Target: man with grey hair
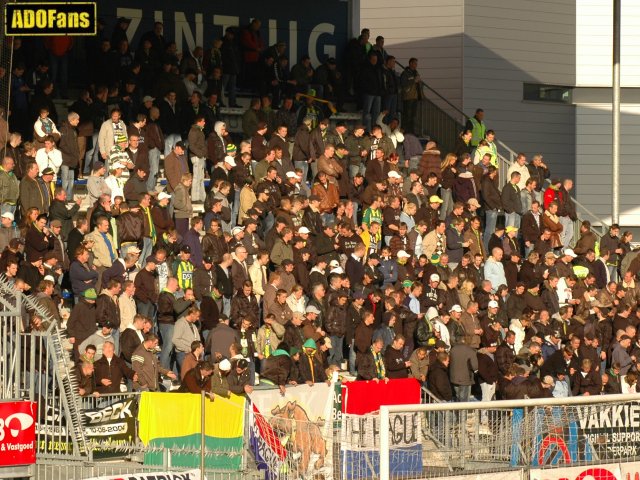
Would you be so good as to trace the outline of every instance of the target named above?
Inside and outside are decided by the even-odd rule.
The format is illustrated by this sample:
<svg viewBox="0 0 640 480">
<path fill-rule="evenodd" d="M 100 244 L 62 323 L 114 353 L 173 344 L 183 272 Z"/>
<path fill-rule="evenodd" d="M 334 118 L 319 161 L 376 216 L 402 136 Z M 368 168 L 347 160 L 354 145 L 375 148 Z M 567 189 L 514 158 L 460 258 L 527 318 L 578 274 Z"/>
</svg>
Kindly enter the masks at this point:
<svg viewBox="0 0 640 480">
<path fill-rule="evenodd" d="M 67 193 L 68 198 L 73 198 L 74 175 L 74 171 L 78 166 L 80 159 L 80 152 L 78 142 L 78 134 L 77 127 L 81 117 L 75 112 L 70 112 L 67 117 L 67 121 L 60 127 L 61 137 L 59 144 L 59 149 L 62 155 L 62 163 L 60 173 L 62 183 L 62 187 Z"/>
</svg>

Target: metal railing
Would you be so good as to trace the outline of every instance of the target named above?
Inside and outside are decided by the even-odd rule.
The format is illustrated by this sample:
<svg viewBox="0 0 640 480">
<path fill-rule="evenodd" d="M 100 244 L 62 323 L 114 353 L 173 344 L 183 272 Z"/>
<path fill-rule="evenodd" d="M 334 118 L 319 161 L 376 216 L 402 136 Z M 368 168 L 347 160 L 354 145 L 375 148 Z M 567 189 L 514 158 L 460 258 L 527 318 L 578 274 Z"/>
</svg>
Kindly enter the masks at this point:
<svg viewBox="0 0 640 480">
<path fill-rule="evenodd" d="M 394 419 L 399 416 L 423 415 L 425 440 L 431 455 L 423 455 L 423 478 L 447 477 L 452 471 L 458 470 L 457 474 L 484 474 L 545 468 L 637 461 L 640 456 L 637 439 L 640 435 L 640 423 L 633 419 L 640 406 L 640 398 L 637 394 L 617 395 L 583 396 L 564 398 L 547 398 L 484 402 L 436 403 L 416 405 L 380 406 L 380 480 L 398 476 L 390 471 L 390 459 L 396 450 L 390 433 Z M 548 470 L 549 478 L 554 478 L 553 470 Z"/>
<path fill-rule="evenodd" d="M 15 289 L 12 283 L 0 274 L 0 301 L 4 307 L 2 323 L 0 327 L 0 340 L 2 348 L 0 358 L 0 368 L 3 380 L 2 384 L 3 398 L 11 398 L 38 402 L 38 419 L 36 434 L 38 453 L 43 454 L 54 453 L 80 459 L 86 457 L 87 453 L 81 409 L 77 394 L 77 385 L 69 352 L 65 347 L 66 338 L 57 323 L 35 299 Z M 37 314 L 46 328 L 29 332 L 29 317 Z"/>
</svg>

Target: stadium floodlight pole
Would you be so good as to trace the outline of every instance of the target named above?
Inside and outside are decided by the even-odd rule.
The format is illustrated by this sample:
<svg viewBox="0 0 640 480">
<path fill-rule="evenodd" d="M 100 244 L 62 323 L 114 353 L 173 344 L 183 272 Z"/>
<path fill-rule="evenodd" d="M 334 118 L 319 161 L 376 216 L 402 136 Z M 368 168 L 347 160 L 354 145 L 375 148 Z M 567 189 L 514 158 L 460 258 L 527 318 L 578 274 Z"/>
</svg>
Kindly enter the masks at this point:
<svg viewBox="0 0 640 480">
<path fill-rule="evenodd" d="M 613 0 L 613 39 L 612 106 L 612 224 L 619 224 L 619 200 L 620 194 L 619 181 L 620 177 L 619 173 L 620 167 L 620 61 L 621 13 L 621 0 Z"/>
</svg>

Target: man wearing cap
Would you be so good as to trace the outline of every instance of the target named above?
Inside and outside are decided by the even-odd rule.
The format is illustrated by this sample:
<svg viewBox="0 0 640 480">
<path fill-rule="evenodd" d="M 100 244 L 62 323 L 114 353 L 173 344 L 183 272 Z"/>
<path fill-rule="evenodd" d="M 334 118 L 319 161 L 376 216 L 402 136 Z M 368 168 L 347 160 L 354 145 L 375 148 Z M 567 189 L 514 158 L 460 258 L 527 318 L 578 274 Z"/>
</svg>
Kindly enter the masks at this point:
<svg viewBox="0 0 640 480">
<path fill-rule="evenodd" d="M 202 260 L 202 265 L 198 266 L 194 272 L 193 279 L 193 289 L 195 298 L 200 302 L 202 301 L 203 297 L 210 294 L 216 286 L 217 279 L 213 267 L 213 259 L 206 255 Z"/>
<path fill-rule="evenodd" d="M 81 352 L 77 348 L 96 331 L 96 308 L 95 304 L 97 297 L 96 292 L 94 288 L 89 288 L 81 293 L 78 301 L 72 310 L 67 325 L 67 333 L 70 342 L 73 346 L 74 358 L 78 360 Z"/>
<path fill-rule="evenodd" d="M 131 175 L 125 184 L 123 191 L 125 199 L 131 206 L 137 206 L 142 196 L 147 193 L 146 173 L 143 169 L 135 167 L 135 174 Z"/>
<path fill-rule="evenodd" d="M 61 187 L 57 187 L 54 191 L 54 197 L 49 210 L 49 219 L 51 222 L 56 221 L 60 222 L 62 238 L 66 239 L 69 233 L 73 228 L 73 220 L 80 207 L 81 199 L 76 200 L 75 204 L 68 208 L 67 205 L 67 193 L 65 189 Z"/>
<path fill-rule="evenodd" d="M 123 172 L 127 166 L 119 161 L 116 161 L 110 164 L 110 174 L 104 181 L 104 182 L 110 191 L 111 195 L 111 202 L 113 203 L 116 196 L 125 197 L 124 193 L 124 189 L 125 181 L 122 177 Z"/>
<path fill-rule="evenodd" d="M 9 246 L 10 241 L 15 238 L 19 234 L 18 230 L 13 227 L 14 218 L 14 214 L 10 212 L 4 212 L 0 217 L 0 251 L 2 251 Z"/>
<path fill-rule="evenodd" d="M 189 154 L 193 167 L 193 181 L 191 194 L 193 202 L 204 202 L 205 198 L 204 180 L 205 162 L 207 155 L 207 149 L 204 132 L 205 123 L 205 117 L 202 115 L 197 115 L 188 133 Z"/>
<path fill-rule="evenodd" d="M 164 234 L 175 227 L 173 220 L 169 212 L 168 206 L 172 196 L 166 192 L 163 191 L 158 194 L 157 200 L 151 210 L 151 215 L 153 223 L 155 226 L 158 239 L 162 238 Z"/>
</svg>

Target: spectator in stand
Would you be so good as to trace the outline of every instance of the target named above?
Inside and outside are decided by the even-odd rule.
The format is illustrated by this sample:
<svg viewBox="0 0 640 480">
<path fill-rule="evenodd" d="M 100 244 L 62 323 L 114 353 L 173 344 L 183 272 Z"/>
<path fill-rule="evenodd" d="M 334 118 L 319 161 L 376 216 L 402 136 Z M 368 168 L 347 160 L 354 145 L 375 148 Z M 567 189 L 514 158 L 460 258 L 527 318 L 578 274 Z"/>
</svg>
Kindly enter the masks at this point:
<svg viewBox="0 0 640 480">
<path fill-rule="evenodd" d="M 465 131 L 469 131 L 471 134 L 467 143 L 473 148 L 477 148 L 481 140 L 485 138 L 486 131 L 486 127 L 484 121 L 484 109 L 478 108 L 475 112 L 474 116 L 469 118 L 466 123 L 465 127 Z"/>
</svg>

